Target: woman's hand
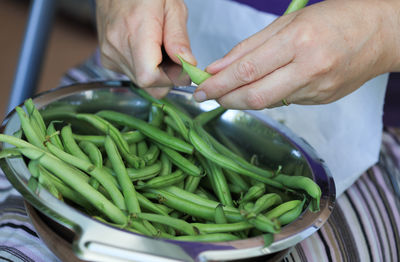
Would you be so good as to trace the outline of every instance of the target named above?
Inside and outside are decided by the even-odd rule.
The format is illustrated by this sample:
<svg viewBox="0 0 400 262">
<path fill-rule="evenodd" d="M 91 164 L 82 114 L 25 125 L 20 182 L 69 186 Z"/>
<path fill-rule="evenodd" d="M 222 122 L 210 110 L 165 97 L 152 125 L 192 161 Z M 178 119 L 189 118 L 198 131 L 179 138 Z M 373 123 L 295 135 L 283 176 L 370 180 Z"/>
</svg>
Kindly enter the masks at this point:
<svg viewBox="0 0 400 262">
<path fill-rule="evenodd" d="M 161 47 L 163 46 L 169 57 L 176 63 L 181 63 L 175 55 L 179 54 L 186 60 L 196 64 L 196 61 L 192 54 L 186 28 L 187 14 L 186 6 L 182 0 L 120 0 L 116 1 L 110 0 L 96 0 L 97 6 L 96 10 L 99 44 L 100 44 L 101 56 L 103 66 L 117 72 L 127 75 L 134 83 L 143 88 L 156 97 L 162 97 L 168 92 L 168 88 L 153 88 L 156 87 L 162 87 L 171 86 L 171 83 L 163 71 L 158 67 L 162 60 L 162 54 Z"/>
<path fill-rule="evenodd" d="M 223 58 L 208 66 L 206 71 L 214 75 L 200 85 L 194 96 L 197 101 L 203 101 L 207 99 L 216 99 L 224 108 L 247 109 L 260 109 L 282 105 L 284 98 L 288 103 L 305 104 L 324 104 L 340 99 L 360 87 L 363 83 L 380 74 L 400 69 L 399 62 L 400 35 L 399 30 L 400 12 L 399 1 L 363 0 L 328 0 L 281 17 L 263 30 L 242 42 Z"/>
</svg>

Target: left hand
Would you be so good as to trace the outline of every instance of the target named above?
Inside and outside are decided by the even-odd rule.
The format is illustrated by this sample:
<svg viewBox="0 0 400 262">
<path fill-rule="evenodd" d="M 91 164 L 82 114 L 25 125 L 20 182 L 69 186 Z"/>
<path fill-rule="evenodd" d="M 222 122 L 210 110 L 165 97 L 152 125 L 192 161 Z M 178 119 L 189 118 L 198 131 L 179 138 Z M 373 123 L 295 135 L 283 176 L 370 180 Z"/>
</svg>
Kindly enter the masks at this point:
<svg viewBox="0 0 400 262">
<path fill-rule="evenodd" d="M 284 98 L 288 103 L 305 104 L 323 104 L 335 101 L 354 91 L 371 78 L 383 73 L 400 70 L 400 34 L 398 30 L 400 18 L 400 5 L 398 0 L 327 0 L 281 17 L 276 20 L 272 24 L 256 34 L 240 43 L 223 58 L 208 66 L 205 70 L 214 75 L 199 85 L 194 96 L 198 102 L 215 98 L 224 108 L 245 109 L 260 109 L 281 106 Z"/>
</svg>

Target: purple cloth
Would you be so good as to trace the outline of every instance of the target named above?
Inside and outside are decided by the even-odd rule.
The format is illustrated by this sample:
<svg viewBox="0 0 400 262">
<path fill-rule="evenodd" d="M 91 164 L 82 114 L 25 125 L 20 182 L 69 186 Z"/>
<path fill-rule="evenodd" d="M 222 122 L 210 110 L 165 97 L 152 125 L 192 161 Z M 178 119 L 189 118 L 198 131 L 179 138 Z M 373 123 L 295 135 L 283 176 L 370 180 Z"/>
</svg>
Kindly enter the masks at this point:
<svg viewBox="0 0 400 262">
<path fill-rule="evenodd" d="M 290 2 L 290 0 L 270 0 L 264 1 L 244 0 L 234 0 L 237 2 L 245 4 L 261 11 L 268 12 L 278 15 L 279 15 L 283 14 Z M 311 5 L 322 0 L 310 0 L 307 5 Z"/>
</svg>

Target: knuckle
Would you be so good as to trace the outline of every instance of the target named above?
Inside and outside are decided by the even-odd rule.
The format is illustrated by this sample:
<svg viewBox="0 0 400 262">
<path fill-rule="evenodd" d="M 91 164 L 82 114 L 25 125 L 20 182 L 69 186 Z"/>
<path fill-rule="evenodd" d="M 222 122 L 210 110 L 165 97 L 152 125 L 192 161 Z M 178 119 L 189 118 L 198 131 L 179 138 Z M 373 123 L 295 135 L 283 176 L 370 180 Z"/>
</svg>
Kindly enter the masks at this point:
<svg viewBox="0 0 400 262">
<path fill-rule="evenodd" d="M 153 87 L 156 83 L 157 79 L 156 78 L 153 74 L 146 72 L 141 72 L 136 74 L 135 79 L 136 84 L 140 87 L 143 88 Z"/>
<path fill-rule="evenodd" d="M 294 46 L 297 50 L 305 50 L 309 49 L 314 45 L 316 38 L 317 33 L 315 28 L 314 25 L 306 24 L 305 24 L 299 28 L 296 34 Z"/>
<path fill-rule="evenodd" d="M 249 108 L 249 109 L 258 110 L 265 108 L 268 104 L 265 98 L 265 96 L 259 92 L 251 90 L 249 90 L 247 97 L 247 104 Z"/>
<path fill-rule="evenodd" d="M 256 80 L 258 75 L 258 70 L 255 64 L 251 61 L 247 60 L 248 61 L 240 61 L 237 65 L 237 67 L 235 71 L 235 78 L 241 83 L 248 83 Z"/>
<path fill-rule="evenodd" d="M 319 75 L 323 75 L 328 73 L 332 71 L 337 63 L 338 63 L 338 59 L 336 56 L 325 51 L 321 51 L 316 60 L 320 62 L 316 63 L 318 66 L 316 69 L 316 73 Z"/>
</svg>

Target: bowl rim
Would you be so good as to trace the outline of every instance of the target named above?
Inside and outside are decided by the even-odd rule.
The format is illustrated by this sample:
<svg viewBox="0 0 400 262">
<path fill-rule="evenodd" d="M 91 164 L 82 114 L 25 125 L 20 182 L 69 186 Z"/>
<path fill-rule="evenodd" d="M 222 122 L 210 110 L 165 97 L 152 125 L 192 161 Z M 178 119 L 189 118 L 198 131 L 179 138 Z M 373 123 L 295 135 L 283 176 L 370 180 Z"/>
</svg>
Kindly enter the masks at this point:
<svg viewBox="0 0 400 262">
<path fill-rule="evenodd" d="M 74 251 L 80 258 L 102 260 L 105 256 L 95 248 L 100 244 L 95 241 L 97 237 L 96 231 L 101 230 L 124 241 L 122 248 L 135 252 L 151 254 L 151 256 L 160 255 L 160 250 L 164 250 L 162 256 L 166 258 L 189 261 L 196 259 L 207 261 L 230 258 L 234 259 L 250 257 L 274 253 L 287 248 L 306 238 L 319 229 L 326 221 L 330 215 L 335 205 L 335 186 L 333 178 L 323 160 L 319 158 L 314 149 L 303 139 L 297 136 L 289 129 L 258 111 L 245 110 L 245 113 L 255 118 L 276 131 L 291 143 L 295 148 L 299 150 L 307 162 L 313 173 L 314 179 L 320 186 L 322 191 L 321 204 L 321 210 L 316 213 L 307 212 L 299 218 L 300 224 L 290 224 L 282 229 L 281 233 L 275 235 L 276 240 L 268 248 L 262 245 L 263 240 L 261 236 L 249 239 L 226 242 L 209 243 L 189 242 L 161 239 L 157 240 L 113 227 L 96 220 L 66 204 L 62 205 L 46 191 L 41 192 L 40 197 L 29 190 L 25 182 L 15 175 L 23 169 L 22 159 L 0 159 L 0 165 L 7 177 L 13 185 L 29 203 L 49 217 L 74 232 L 76 236 L 74 243 Z M 133 83 L 125 81 L 98 81 L 86 83 L 79 83 L 48 90 L 33 97 L 34 103 L 40 108 L 50 103 L 76 93 L 103 88 L 128 88 Z M 195 87 L 174 87 L 170 94 L 176 94 L 184 96 L 190 100 Z M 157 250 L 145 248 L 133 250 L 129 250 L 129 245 L 133 242 L 144 242 L 150 245 L 160 246 L 160 241 L 164 244 Z M 5 118 L 1 127 L 1 133 L 5 132 L 11 122 L 18 121 L 14 108 Z M 295 227 L 304 229 L 300 232 L 291 235 Z M 44 204 L 41 198 L 52 199 Z M 306 222 L 309 217 L 314 218 L 312 223 Z M 112 242 L 105 241 L 107 245 L 112 246 Z M 7 145 L 0 143 L 0 149 Z M 95 244 L 91 248 L 90 243 Z"/>
</svg>

